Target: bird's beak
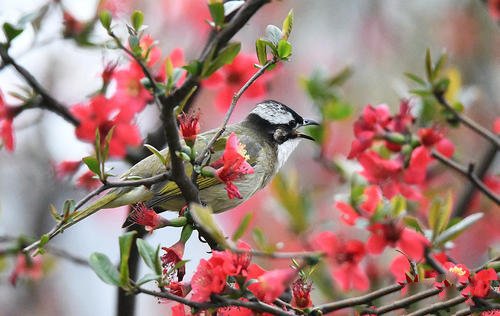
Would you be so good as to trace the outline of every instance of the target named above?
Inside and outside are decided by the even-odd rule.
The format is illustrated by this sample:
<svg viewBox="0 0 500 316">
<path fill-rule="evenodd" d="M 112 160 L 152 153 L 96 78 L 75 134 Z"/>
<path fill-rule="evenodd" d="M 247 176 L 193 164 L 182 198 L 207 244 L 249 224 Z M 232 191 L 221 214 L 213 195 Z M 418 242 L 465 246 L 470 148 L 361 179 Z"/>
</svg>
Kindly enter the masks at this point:
<svg viewBox="0 0 500 316">
<path fill-rule="evenodd" d="M 313 120 L 309 119 L 303 119 L 303 122 L 299 127 L 315 125 L 317 126 L 320 125 L 319 123 Z M 314 141 L 316 140 L 312 137 L 308 135 L 298 132 L 297 133 L 297 137 L 305 139 L 308 139 Z"/>
</svg>

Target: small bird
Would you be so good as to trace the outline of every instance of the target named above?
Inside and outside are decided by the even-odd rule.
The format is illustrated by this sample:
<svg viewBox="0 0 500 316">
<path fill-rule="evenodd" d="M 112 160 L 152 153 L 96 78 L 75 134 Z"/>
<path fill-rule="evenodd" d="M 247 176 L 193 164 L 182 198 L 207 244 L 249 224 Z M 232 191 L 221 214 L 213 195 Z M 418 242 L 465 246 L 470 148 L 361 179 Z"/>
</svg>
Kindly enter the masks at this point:
<svg viewBox="0 0 500 316">
<path fill-rule="evenodd" d="M 240 198 L 229 198 L 225 188 L 225 184 L 215 177 L 198 176 L 197 184 L 201 201 L 211 207 L 214 213 L 222 212 L 235 207 L 248 199 L 257 191 L 265 187 L 284 164 L 302 139 L 314 140 L 313 138 L 298 131 L 300 127 L 319 124 L 315 121 L 303 118 L 288 106 L 273 100 L 267 100 L 257 104 L 244 120 L 236 124 L 228 125 L 221 137 L 226 138 L 232 134 L 236 135 L 241 147 L 244 148 L 246 161 L 253 169 L 252 173 L 244 174 L 233 181 L 238 189 Z M 76 215 L 75 220 L 78 221 L 104 208 L 110 208 L 143 202 L 148 207 L 153 208 L 158 212 L 169 210 L 178 211 L 187 204 L 175 182 L 167 180 L 148 187 L 144 186 L 136 187 L 121 187 L 112 189 Z M 164 173 L 169 169 L 164 165 L 156 155 L 151 155 L 133 166 L 121 176 L 121 180 L 147 178 Z M 194 147 L 197 152 L 202 152 L 218 130 L 211 130 L 197 136 Z M 211 150 L 210 162 L 217 161 L 223 154 L 224 148 Z M 169 151 L 167 147 L 159 152 L 170 162 Z M 189 164 L 185 162 L 187 174 L 193 173 Z"/>
</svg>

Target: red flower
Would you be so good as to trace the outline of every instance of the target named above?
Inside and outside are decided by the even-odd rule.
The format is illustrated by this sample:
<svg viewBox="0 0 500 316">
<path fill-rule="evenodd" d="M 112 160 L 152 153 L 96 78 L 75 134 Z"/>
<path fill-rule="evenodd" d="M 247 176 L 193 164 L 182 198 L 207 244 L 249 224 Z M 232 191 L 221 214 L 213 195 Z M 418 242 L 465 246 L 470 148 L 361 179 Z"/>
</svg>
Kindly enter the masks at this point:
<svg viewBox="0 0 500 316">
<path fill-rule="evenodd" d="M 246 152 L 243 144 L 240 143 L 235 133 L 233 131 L 227 139 L 225 150 L 221 158 L 212 164 L 210 165 L 216 169 L 216 176 L 220 181 L 225 183 L 229 199 L 237 198 L 242 199 L 243 197 L 236 186 L 233 182 L 241 177 L 241 176 L 254 173 L 254 169 L 252 167 L 246 160 Z"/>
<path fill-rule="evenodd" d="M 466 284 L 468 281 L 470 273 L 469 269 L 464 265 L 462 264 L 455 264 L 451 262 L 447 262 L 443 265 L 447 272 L 446 275 L 446 280 L 447 280 L 452 284 L 456 284 L 457 282 L 462 284 Z"/>
<path fill-rule="evenodd" d="M 427 239 L 422 235 L 412 230 L 392 221 L 383 224 L 381 223 L 375 223 L 367 229 L 372 233 L 367 242 L 367 249 L 370 253 L 377 254 L 381 254 L 387 245 L 395 248 L 399 248 L 404 253 L 414 260 L 418 260 L 423 257 L 425 245 L 429 243 Z"/>
<path fill-rule="evenodd" d="M 366 254 L 365 248 L 362 242 L 358 240 L 350 240 L 346 241 L 337 237 L 336 235 L 330 232 L 324 232 L 315 236 L 312 241 L 313 248 L 326 253 L 332 263 L 332 273 L 333 277 L 341 286 L 342 290 L 346 291 L 352 288 L 362 291 L 369 289 L 369 280 L 365 271 L 360 268 L 359 264 Z"/>
<path fill-rule="evenodd" d="M 340 217 L 341 220 L 346 224 L 350 226 L 354 226 L 356 222 L 360 216 L 358 212 L 355 211 L 353 207 L 349 204 L 345 202 L 341 201 L 337 201 L 335 204 L 335 208 L 336 208 L 341 212 Z"/>
<path fill-rule="evenodd" d="M 103 82 L 103 86 L 106 87 L 107 87 L 110 82 L 113 78 L 116 68 L 118 64 L 117 62 L 111 62 L 107 63 L 104 69 L 101 74 L 101 77 Z"/>
<path fill-rule="evenodd" d="M 139 112 L 143 110 L 147 103 L 151 102 L 153 98 L 151 94 L 143 85 L 140 81 L 144 78 L 144 74 L 140 66 L 135 62 L 131 62 L 128 66 L 128 68 L 116 70 L 113 77 L 116 81 L 116 89 L 114 97 L 122 103 L 127 105 L 132 112 Z"/>
<path fill-rule="evenodd" d="M 180 132 L 183 138 L 188 145 L 191 146 L 193 145 L 199 132 L 200 132 L 199 113 L 193 114 L 187 114 L 183 112 L 178 118 L 179 122 L 179 126 Z"/>
<path fill-rule="evenodd" d="M 23 254 L 18 254 L 15 267 L 13 271 L 9 277 L 9 282 L 14 286 L 15 286 L 19 277 L 22 277 L 33 280 L 37 280 L 41 278 L 43 274 L 42 263 L 42 257 L 40 256 L 32 257 L 28 257 Z"/>
<path fill-rule="evenodd" d="M 312 301 L 310 295 L 312 288 L 312 282 L 300 277 L 294 281 L 292 285 L 292 300 L 291 304 L 296 307 L 303 309 L 312 306 Z"/>
<path fill-rule="evenodd" d="M 435 147 L 439 152 L 447 157 L 451 157 L 454 152 L 454 145 L 451 141 L 444 137 L 442 133 L 434 128 L 421 128 L 418 132 L 419 139 L 422 145 L 428 147 Z"/>
<path fill-rule="evenodd" d="M 65 27 L 63 31 L 64 36 L 67 37 L 73 37 L 77 36 L 84 31 L 86 25 L 80 21 L 79 21 L 70 13 L 64 10 L 63 13 L 63 23 Z"/>
<path fill-rule="evenodd" d="M 94 173 L 90 171 L 87 171 L 79 177 L 76 181 L 76 186 L 87 190 L 90 191 L 97 188 L 98 187 L 102 184 L 100 180 L 99 179 L 95 177 Z"/>
<path fill-rule="evenodd" d="M 9 106 L 5 103 L 2 92 L 0 89 L 0 139 L 3 143 L 7 150 L 12 152 L 14 149 L 13 124 L 13 120 L 15 116 L 19 113 L 20 109 L 21 108 Z"/>
<path fill-rule="evenodd" d="M 141 142 L 141 137 L 138 127 L 131 122 L 135 114 L 135 112 L 114 98 L 108 99 L 102 95 L 98 95 L 91 99 L 89 103 L 74 105 L 70 110 L 76 118 L 80 120 L 80 124 L 76 129 L 76 134 L 79 139 L 90 142 L 94 142 L 96 129 L 100 132 L 102 142 L 110 130 L 114 127 L 113 134 L 109 146 L 109 155 L 116 157 L 123 157 L 126 153 L 126 146 L 138 146 Z"/>
<path fill-rule="evenodd" d="M 192 313 L 186 313 L 186 307 L 184 304 L 181 303 L 171 306 L 172 316 L 185 316 L 190 314 Z"/>
<path fill-rule="evenodd" d="M 472 277 L 469 278 L 469 285 L 462 291 L 462 295 L 467 296 L 482 298 L 486 297 L 489 293 L 491 289 L 491 281 L 498 280 L 498 276 L 493 268 L 482 270 L 478 272 Z"/>
<path fill-rule="evenodd" d="M 208 88 L 213 88 L 218 89 L 215 103 L 218 109 L 225 112 L 229 107 L 234 93 L 238 91 L 253 75 L 255 71 L 254 64 L 259 63 L 254 55 L 255 54 L 248 54 L 240 53 L 230 65 L 225 65 L 202 83 Z M 254 99 L 263 97 L 266 93 L 266 83 L 269 78 L 269 75 L 265 75 L 252 84 L 245 92 L 241 98 L 250 98 Z"/>
<path fill-rule="evenodd" d="M 223 270 L 220 259 L 212 257 L 208 261 L 202 258 L 191 280 L 192 296 L 192 300 L 196 302 L 204 302 L 209 300 L 211 294 L 213 293 L 217 294 L 222 292 L 226 285 L 226 275 Z"/>
<path fill-rule="evenodd" d="M 163 275 L 164 279 L 172 279 L 172 275 L 175 271 L 174 267 L 181 261 L 184 253 L 185 246 L 185 242 L 179 241 L 171 247 L 162 247 L 162 250 L 166 252 L 161 258 L 162 265 L 163 269 Z M 185 274 L 185 264 L 181 267 L 177 268 L 177 277 L 178 281 L 182 281 Z"/>
<path fill-rule="evenodd" d="M 500 117 L 497 117 L 494 122 L 493 127 L 493 132 L 496 134 L 500 134 Z"/>
<path fill-rule="evenodd" d="M 228 250 L 224 251 L 225 252 L 215 251 L 213 252 L 213 256 L 220 259 L 222 263 L 222 267 L 224 271 L 224 273 L 230 276 L 235 276 L 240 275 L 247 276 L 247 270 L 251 262 L 251 257 L 252 257 L 250 252 L 242 253 L 234 253 Z M 250 251 L 251 247 L 247 243 L 240 241 L 237 246 L 241 250 Z"/>
<path fill-rule="evenodd" d="M 56 175 L 58 179 L 62 179 L 66 177 L 66 176 L 70 176 L 74 174 L 77 171 L 81 164 L 81 161 L 73 161 L 67 160 L 61 162 L 55 167 Z"/>
<path fill-rule="evenodd" d="M 395 278 L 397 283 L 402 285 L 407 283 L 418 282 L 418 275 L 414 275 L 407 257 L 403 255 L 398 255 L 400 256 L 395 257 L 391 263 L 389 269 Z"/>
<path fill-rule="evenodd" d="M 257 282 L 252 283 L 247 288 L 260 300 L 267 303 L 272 303 L 281 295 L 294 279 L 298 272 L 297 270 L 287 269 L 279 269 L 266 272 L 257 278 Z"/>
<path fill-rule="evenodd" d="M 393 116 L 389 124 L 388 125 L 388 129 L 393 132 L 402 133 L 408 133 L 409 127 L 413 124 L 415 119 L 411 113 L 411 105 L 409 100 L 404 99 L 400 102 L 399 113 Z"/>
<path fill-rule="evenodd" d="M 500 0 L 488 0 L 488 11 L 493 20 L 496 22 L 500 21 Z"/>
<path fill-rule="evenodd" d="M 189 290 L 187 286 L 184 283 L 175 281 L 170 281 L 168 285 L 166 287 L 170 293 L 181 297 L 185 297 L 188 294 Z"/>
<path fill-rule="evenodd" d="M 146 231 L 151 232 L 155 229 L 163 227 L 169 222 L 159 215 L 152 209 L 148 208 L 144 203 L 139 203 L 133 207 L 133 211 L 129 217 L 133 221 L 137 224 L 145 227 Z"/>
</svg>

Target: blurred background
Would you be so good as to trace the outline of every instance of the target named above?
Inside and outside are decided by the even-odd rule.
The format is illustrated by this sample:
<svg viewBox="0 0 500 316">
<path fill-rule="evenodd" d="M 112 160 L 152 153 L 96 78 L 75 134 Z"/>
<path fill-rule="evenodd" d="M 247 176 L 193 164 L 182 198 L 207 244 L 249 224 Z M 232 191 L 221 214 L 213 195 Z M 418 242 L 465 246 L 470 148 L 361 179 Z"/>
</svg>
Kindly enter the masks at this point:
<svg viewBox="0 0 500 316">
<path fill-rule="evenodd" d="M 243 118 L 258 100 L 269 98 L 285 103 L 306 117 L 322 119 L 319 109 L 304 87 L 310 78 L 329 77 L 348 67 L 354 71 L 348 81 L 334 92 L 348 109 L 346 115 L 333 116 L 323 124 L 322 144 L 302 143 L 281 172 L 297 195 L 307 196 L 305 221 L 316 229 L 344 229 L 337 226 L 338 216 L 332 205 L 337 196 L 349 194 L 349 185 L 328 162 L 340 163 L 349 151 L 352 138 L 352 124 L 362 106 L 385 103 L 396 111 L 400 99 L 410 97 L 409 91 L 413 86 L 405 79 L 404 72 L 424 73 L 424 55 L 427 47 L 435 55 L 445 51 L 460 83 L 455 97 L 465 106 L 467 114 L 490 130 L 500 110 L 500 33 L 482 1 L 463 0 L 377 1 L 290 0 L 272 2 L 261 9 L 233 39 L 242 43 L 242 53 L 254 54 L 255 40 L 263 35 L 267 24 L 279 25 L 291 8 L 295 12 L 295 22 L 290 41 L 293 45 L 293 58 L 273 71 L 265 81 L 267 93 L 257 98 L 245 98 L 239 104 L 231 120 L 237 121 Z M 92 147 L 75 138 L 74 127 L 59 117 L 46 111 L 30 110 L 15 118 L 15 152 L 0 151 L 0 236 L 38 236 L 50 229 L 53 223 L 48 211 L 50 203 L 60 207 L 66 198 L 78 200 L 87 193 L 74 187 L 74 180 L 62 181 L 55 178 L 54 166 L 64 160 L 77 160 L 92 153 Z M 34 75 L 61 102 L 70 106 L 84 100 L 101 87 L 100 74 L 107 63 L 114 60 L 124 63 L 128 60 L 119 51 L 81 45 L 62 36 L 64 29 L 62 9 L 51 6 L 39 30 L 27 29 L 14 42 L 10 53 Z M 7 282 L 14 260 L 0 263 L 0 315 L 114 315 L 117 289 L 103 283 L 89 268 L 53 257 L 45 261 L 46 275 L 38 282 L 20 282 L 15 289 Z M 144 11 L 147 31 L 157 42 L 165 57 L 175 48 L 183 48 L 185 61 L 197 58 L 208 36 L 209 26 L 205 21 L 209 16 L 205 0 L 108 1 L 115 14 L 116 29 L 119 34 L 126 34 L 125 24 L 134 8 Z M 261 229 L 270 244 L 276 244 L 284 250 L 300 250 L 308 232 L 291 229 L 290 215 L 277 199 L 275 184 L 260 192 L 241 207 L 216 217 L 227 233 L 231 234 L 245 213 L 254 212 L 252 226 Z M 118 240 L 126 210 L 118 209 L 100 212 L 56 238 L 52 244 L 80 257 L 87 258 L 95 250 L 118 260 Z M 454 256 L 473 266 L 485 261 L 487 249 L 499 245 L 499 234 L 495 225 L 500 224 L 498 208 L 479 197 L 471 208 L 488 212 L 488 216 L 457 241 Z M 486 149 L 487 143 L 463 127 L 447 133 L 457 145 L 457 156 L 464 161 L 477 161 Z M 200 110 L 203 130 L 214 128 L 221 123 L 224 114 L 214 106 L 217 90 L 202 88 L 192 108 Z M 40 10 L 48 1 L 0 0 L 0 22 L 16 23 L 21 16 Z M 95 14 L 97 1 L 60 0 L 66 10 L 78 21 L 89 21 Z M 25 83 L 9 66 L 0 71 L 0 87 L 9 102 L 16 103 L 6 92 L 19 90 Z M 139 295 L 137 315 L 167 315 L 171 308 L 151 297 Z M 187 265 L 188 280 L 200 258 L 207 257 L 208 247 L 193 237 L 188 244 L 185 257 L 191 260 Z M 150 106 L 136 119 L 144 136 L 159 126 L 158 112 L 154 106 Z M 179 230 L 162 228 L 148 237 L 151 244 L 172 245 L 178 238 Z M 455 188 L 457 193 L 463 188 L 464 178 L 450 173 L 434 181 L 438 188 Z M 384 267 L 394 253 L 382 256 L 369 264 L 372 278 L 387 274 Z M 95 42 L 107 41 L 104 31 L 99 25 L 89 37 Z M 124 162 L 111 162 L 117 175 L 129 167 Z M 328 298 L 315 290 L 316 303 Z M 282 267 L 290 263 L 285 261 L 272 263 Z M 243 238 L 252 242 L 250 233 Z M 492 173 L 499 173 L 498 164 Z M 269 261 L 261 264 L 271 267 Z"/>
</svg>

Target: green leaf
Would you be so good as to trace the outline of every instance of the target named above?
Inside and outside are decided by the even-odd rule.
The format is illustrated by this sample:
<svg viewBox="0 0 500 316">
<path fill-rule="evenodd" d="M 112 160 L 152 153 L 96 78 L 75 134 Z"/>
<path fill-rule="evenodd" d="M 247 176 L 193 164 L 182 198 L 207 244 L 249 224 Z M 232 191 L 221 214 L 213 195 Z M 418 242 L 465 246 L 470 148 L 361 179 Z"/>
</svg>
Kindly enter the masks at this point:
<svg viewBox="0 0 500 316">
<path fill-rule="evenodd" d="M 395 195 L 391 200 L 391 207 L 392 213 L 394 217 L 398 217 L 399 216 L 406 211 L 407 207 L 406 199 L 403 196 L 399 195 Z"/>
<path fill-rule="evenodd" d="M 410 216 L 405 216 L 403 219 L 405 226 L 412 228 L 418 232 L 424 234 L 424 232 L 421 225 L 419 221 L 416 217 Z"/>
<path fill-rule="evenodd" d="M 100 279 L 106 283 L 117 286 L 121 285 L 120 284 L 120 276 L 116 268 L 105 254 L 94 252 L 96 253 L 92 253 L 89 259 L 89 265 L 94 271 Z"/>
<path fill-rule="evenodd" d="M 158 274 L 146 274 L 134 283 L 138 286 L 140 286 L 144 284 L 152 281 L 156 281 L 160 279 L 162 276 L 161 274 L 157 275 Z"/>
<path fill-rule="evenodd" d="M 432 95 L 432 92 L 426 89 L 413 89 L 409 91 L 411 92 L 410 93 L 417 95 L 421 97 L 427 97 Z"/>
<path fill-rule="evenodd" d="M 433 75 L 432 62 L 430 50 L 429 48 L 426 49 L 425 62 L 426 74 L 428 81 L 432 83 L 433 81 Z"/>
<path fill-rule="evenodd" d="M 267 46 L 263 39 L 257 39 L 255 44 L 256 46 L 256 51 L 258 59 L 260 65 L 265 65 L 265 64 L 267 61 L 267 52 L 266 48 Z"/>
<path fill-rule="evenodd" d="M 200 61 L 196 60 L 193 60 L 188 64 L 182 67 L 191 75 L 196 76 L 200 74 L 201 72 L 202 65 Z"/>
<path fill-rule="evenodd" d="M 145 147 L 150 151 L 159 159 L 162 164 L 166 166 L 168 163 L 168 162 L 165 156 L 153 146 L 148 144 L 144 144 Z"/>
<path fill-rule="evenodd" d="M 134 235 L 138 232 L 134 231 L 126 233 L 119 237 L 120 255 L 120 286 L 125 288 L 129 287 L 130 283 L 129 276 L 129 265 L 128 263 L 130 255 L 131 248 L 134 237 Z"/>
<path fill-rule="evenodd" d="M 134 10 L 134 11 L 131 16 L 131 20 L 133 28 L 137 31 L 139 31 L 139 30 L 143 24 L 144 18 L 144 16 L 142 12 L 138 10 Z"/>
<path fill-rule="evenodd" d="M 336 86 L 340 86 L 346 82 L 352 75 L 353 74 L 353 70 L 351 66 L 346 66 L 340 71 L 331 78 L 328 81 L 327 85 L 330 87 Z"/>
<path fill-rule="evenodd" d="M 96 157 L 92 156 L 87 156 L 89 157 L 84 157 L 82 160 L 89 169 L 91 171 L 95 174 L 99 176 L 101 175 L 100 164 Z"/>
<path fill-rule="evenodd" d="M 293 10 L 294 9 L 290 10 L 287 16 L 283 22 L 282 28 L 281 33 L 282 31 L 282 40 L 283 38 L 286 42 L 287 41 L 289 37 L 293 27 L 294 17 Z"/>
<path fill-rule="evenodd" d="M 265 38 L 269 40 L 276 48 L 278 44 L 283 35 L 282 32 L 277 26 L 273 25 L 268 25 L 266 28 L 265 34 Z"/>
<path fill-rule="evenodd" d="M 468 216 L 456 224 L 448 228 L 441 233 L 434 241 L 434 245 L 438 246 L 443 244 L 456 238 L 464 231 L 482 218 L 485 215 L 482 213 L 476 213 Z"/>
<path fill-rule="evenodd" d="M 194 203 L 190 203 L 190 213 L 197 224 L 201 226 L 220 246 L 226 247 L 227 243 L 226 239 L 223 233 L 219 227 L 216 223 L 213 216 L 212 209 L 209 207 L 205 207 L 201 205 Z"/>
<path fill-rule="evenodd" d="M 139 238 L 135 241 L 140 255 L 143 260 L 148 267 L 152 269 L 155 273 L 161 275 L 162 271 L 160 259 L 159 254 L 160 246 L 158 245 L 155 249 L 145 241 Z"/>
<path fill-rule="evenodd" d="M 49 234 L 45 234 L 41 236 L 40 240 L 39 247 L 42 248 L 49 242 L 50 238 Z"/>
<path fill-rule="evenodd" d="M 425 86 L 426 86 L 426 82 L 423 79 L 412 73 L 405 73 L 404 75 L 409 79 L 415 82 L 420 85 Z"/>
<path fill-rule="evenodd" d="M 433 232 L 433 239 L 435 239 L 447 226 L 449 222 L 450 217 L 452 210 L 452 196 L 451 192 L 448 192 L 445 201 L 438 199 L 433 200 L 429 212 L 429 226 Z"/>
<path fill-rule="evenodd" d="M 224 65 L 231 64 L 239 52 L 241 48 L 241 43 L 237 42 L 233 42 L 228 44 L 225 48 L 220 51 L 218 55 L 209 65 L 207 69 L 202 72 L 202 77 L 208 77 Z"/>
<path fill-rule="evenodd" d="M 3 31 L 6 37 L 8 43 L 9 42 L 10 42 L 18 36 L 24 31 L 24 29 L 16 27 L 13 25 L 7 22 L 3 24 Z"/>
<path fill-rule="evenodd" d="M 131 51 L 133 52 L 135 56 L 141 56 L 142 52 L 142 48 L 140 46 L 140 42 L 139 37 L 135 35 L 130 35 L 132 36 L 129 36 L 128 40 Z"/>
<path fill-rule="evenodd" d="M 264 234 L 262 230 L 259 228 L 254 228 L 252 231 L 252 237 L 256 244 L 259 249 L 265 249 L 267 246 L 267 239 Z"/>
<path fill-rule="evenodd" d="M 247 229 L 250 223 L 253 218 L 253 213 L 247 213 L 243 218 L 240 223 L 239 225 L 233 234 L 232 239 L 233 241 L 237 241 L 238 240 L 243 236 Z"/>
<path fill-rule="evenodd" d="M 292 45 L 287 41 L 282 39 L 282 40 L 279 41 L 277 51 L 278 49 L 278 57 L 285 60 L 289 58 L 292 52 Z"/>
<path fill-rule="evenodd" d="M 322 110 L 324 118 L 330 120 L 342 120 L 347 118 L 351 116 L 353 107 L 349 104 L 339 100 L 332 99 L 324 104 Z"/>
<path fill-rule="evenodd" d="M 63 217 L 66 218 L 67 218 L 69 214 L 73 213 L 75 210 L 76 204 L 74 200 L 70 199 L 69 200 L 65 200 L 63 206 Z"/>
<path fill-rule="evenodd" d="M 447 54 L 443 53 L 439 58 L 434 67 L 432 75 L 433 78 L 437 78 L 442 70 L 446 64 L 447 60 Z"/>
<path fill-rule="evenodd" d="M 106 10 L 100 12 L 99 17 L 101 23 L 104 28 L 109 31 L 110 29 L 111 24 L 112 20 L 112 16 L 110 12 Z"/>
<path fill-rule="evenodd" d="M 209 4 L 209 11 L 215 25 L 218 26 L 223 26 L 225 17 L 224 10 L 224 6 L 222 2 L 214 2 Z"/>
<path fill-rule="evenodd" d="M 451 81 L 447 78 L 442 78 L 444 79 L 441 79 L 433 85 L 433 90 L 438 94 L 444 94 L 447 90 L 449 86 L 450 82 Z"/>
</svg>

